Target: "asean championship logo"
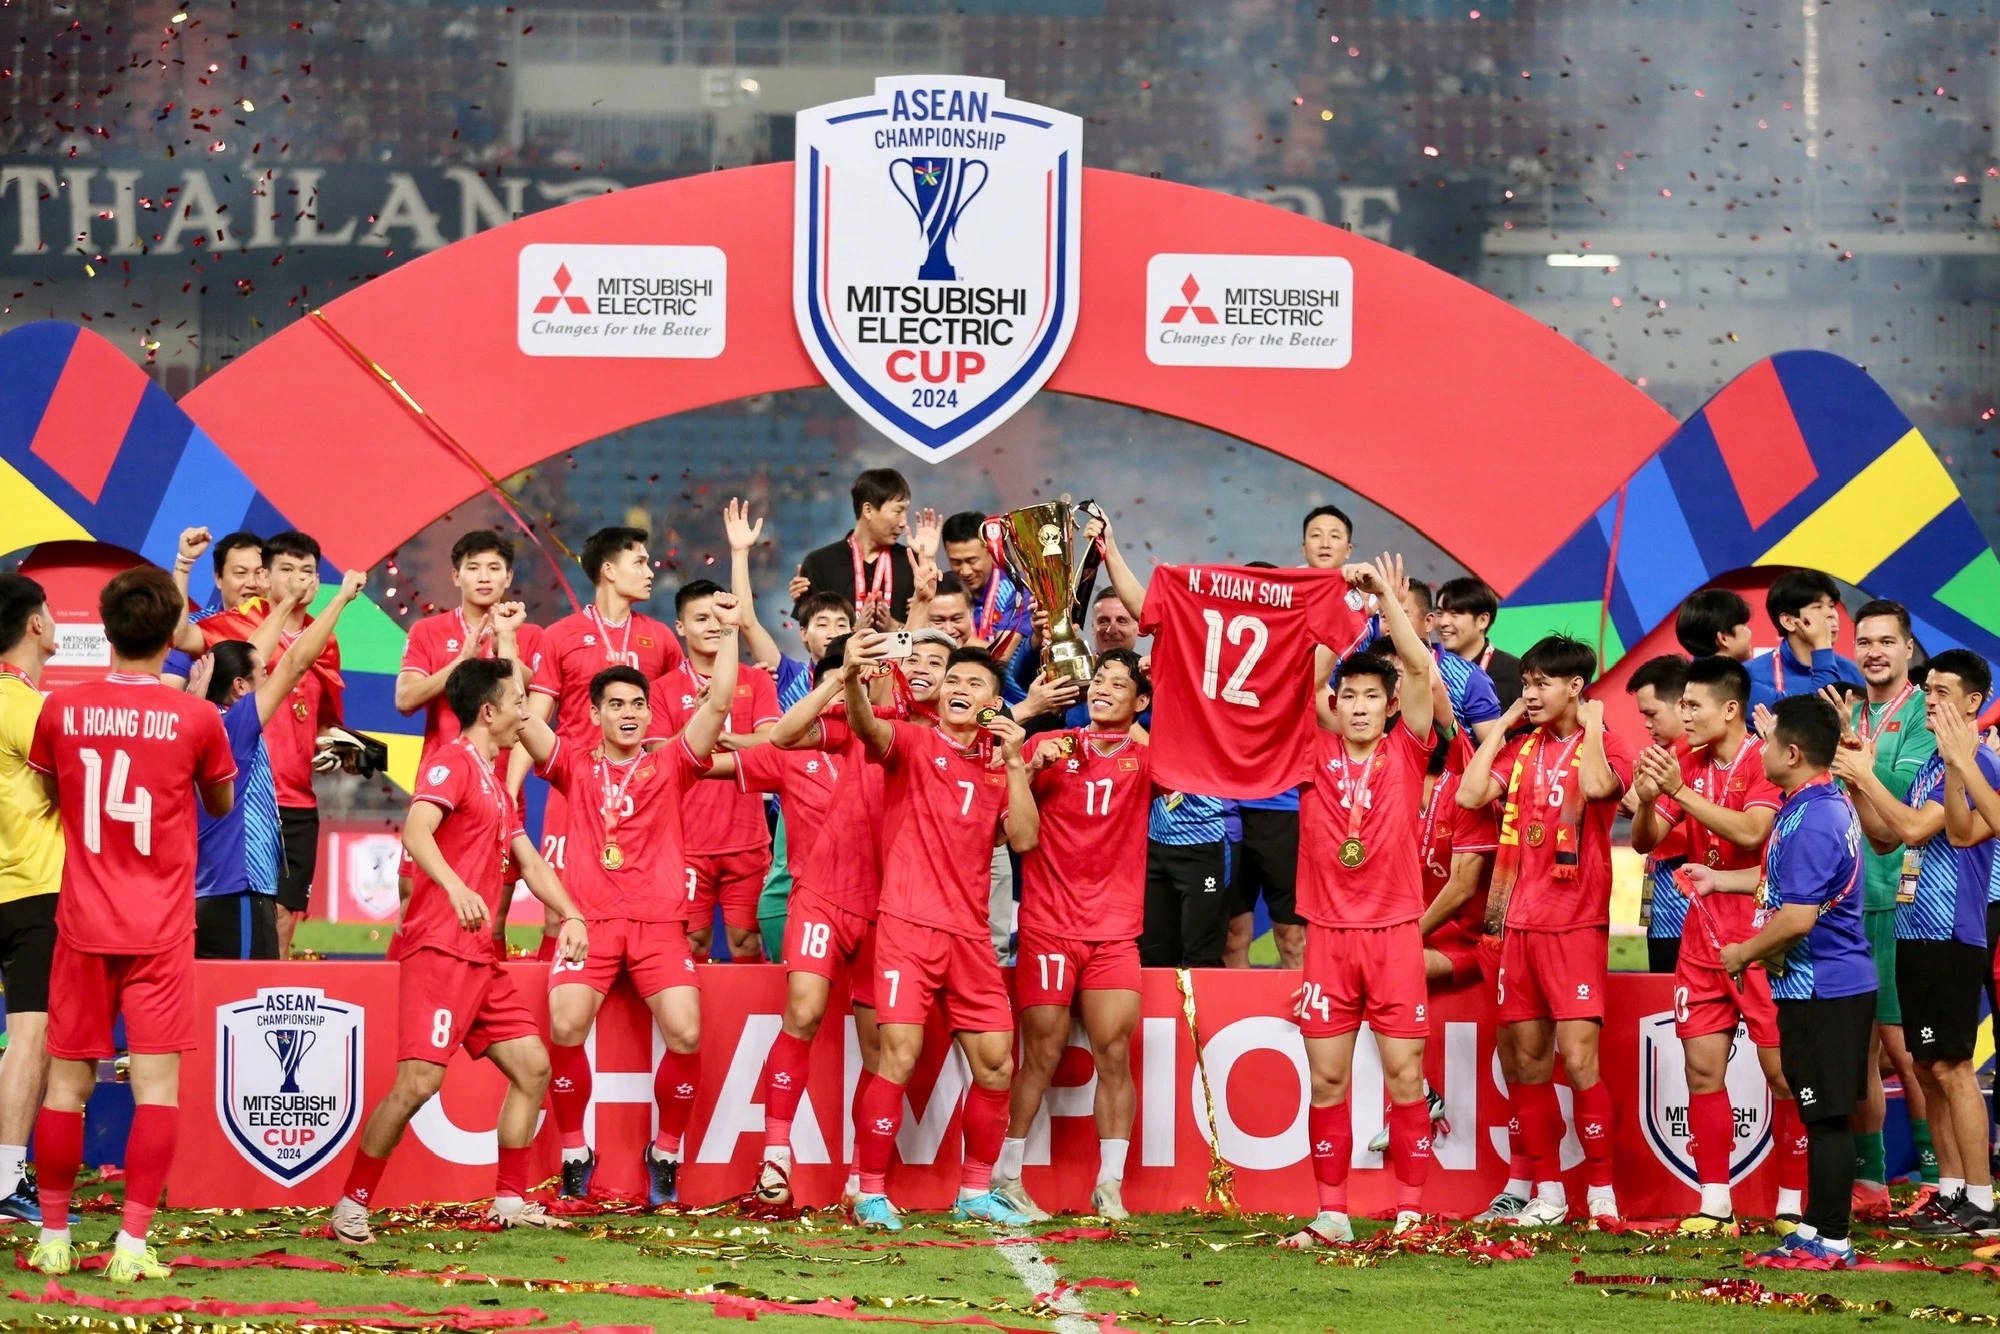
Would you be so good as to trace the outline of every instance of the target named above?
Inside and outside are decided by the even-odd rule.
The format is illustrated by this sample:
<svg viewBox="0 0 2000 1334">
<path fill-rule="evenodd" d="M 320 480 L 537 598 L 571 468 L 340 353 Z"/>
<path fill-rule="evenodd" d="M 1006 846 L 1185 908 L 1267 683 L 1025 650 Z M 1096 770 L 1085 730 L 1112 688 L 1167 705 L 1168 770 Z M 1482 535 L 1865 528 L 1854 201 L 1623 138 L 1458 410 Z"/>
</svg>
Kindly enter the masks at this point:
<svg viewBox="0 0 2000 1334">
<path fill-rule="evenodd" d="M 1080 252 L 1081 120 L 1065 113 L 1007 98 L 1000 80 L 953 76 L 880 77 L 873 95 L 800 111 L 796 121 L 794 308 L 801 339 L 826 380 L 854 410 L 911 452 L 935 463 L 964 449 L 1006 420 L 1047 381 L 1067 348 L 1077 320 Z"/>
<path fill-rule="evenodd" d="M 1684 1058 L 1672 1011 L 1663 1011 L 1639 1019 L 1641 1075 L 1641 1119 L 1645 1140 L 1659 1162 L 1692 1188 L 1701 1185 L 1690 1148 L 1687 1087 Z M 1730 1183 L 1742 1182 L 1762 1161 L 1772 1148 L 1772 1097 L 1748 1034 L 1739 1023 L 1724 1082 L 1734 1109 L 1735 1133 L 1730 1156 Z"/>
<path fill-rule="evenodd" d="M 218 1118 L 243 1158 L 277 1183 L 292 1187 L 338 1155 L 359 1127 L 365 1013 L 360 1006 L 328 999 L 323 990 L 303 987 L 259 988 L 255 998 L 217 1006 L 216 1090 Z"/>
</svg>

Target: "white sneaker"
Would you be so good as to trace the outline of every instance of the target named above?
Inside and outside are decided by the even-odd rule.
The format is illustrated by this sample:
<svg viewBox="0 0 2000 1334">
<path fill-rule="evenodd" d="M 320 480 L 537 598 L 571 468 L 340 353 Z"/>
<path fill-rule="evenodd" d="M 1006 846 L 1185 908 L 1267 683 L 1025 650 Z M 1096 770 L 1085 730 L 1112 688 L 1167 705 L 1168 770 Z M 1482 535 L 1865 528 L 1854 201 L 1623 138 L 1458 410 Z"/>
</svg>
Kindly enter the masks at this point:
<svg viewBox="0 0 2000 1334">
<path fill-rule="evenodd" d="M 1477 1215 L 1470 1222 L 1477 1223 L 1508 1222 L 1518 1215 L 1531 1202 L 1530 1197 L 1514 1195 L 1504 1190 L 1496 1195 L 1485 1211 Z"/>
<path fill-rule="evenodd" d="M 1014 1210 L 1034 1222 L 1048 1221 L 1051 1216 L 1037 1205 L 1025 1190 L 1024 1183 L 1018 1178 L 1007 1180 L 993 1178 L 990 1183 L 991 1193 Z"/>
<path fill-rule="evenodd" d="M 1115 1222 L 1129 1219 L 1129 1214 L 1122 1202 L 1121 1181 L 1114 1179 L 1098 1182 L 1092 1193 L 1092 1213 Z"/>
<path fill-rule="evenodd" d="M 343 1196 L 334 1206 L 329 1217 L 329 1225 L 336 1239 L 350 1244 L 363 1245 L 372 1243 L 373 1239 L 369 1221 L 369 1212 L 366 1207 Z"/>
<path fill-rule="evenodd" d="M 1619 1218 L 1618 1206 L 1613 1190 L 1592 1190 L 1587 1197 L 1587 1215 L 1593 1221 L 1603 1221 L 1616 1222 Z"/>
<path fill-rule="evenodd" d="M 541 1202 L 525 1199 L 519 1207 L 503 1209 L 496 1203 L 489 1205 L 484 1216 L 486 1221 L 496 1223 L 505 1229 L 523 1228 L 544 1229 L 568 1229 L 574 1225 L 567 1220 L 550 1214 Z"/>
<path fill-rule="evenodd" d="M 1392 1235 L 1404 1233 L 1423 1224 L 1424 1220 L 1423 1216 L 1420 1212 L 1413 1210 L 1403 1210 L 1398 1212 L 1391 1229 Z"/>
<path fill-rule="evenodd" d="M 1445 1103 L 1442 1095 L 1431 1088 L 1426 1081 L 1424 1091 L 1431 1123 L 1435 1126 L 1445 1120 Z M 1380 1154 L 1388 1151 L 1390 1140 L 1390 1133 L 1386 1123 L 1370 1140 L 1366 1147 L 1368 1152 Z"/>
<path fill-rule="evenodd" d="M 767 1205 L 782 1206 L 790 1203 L 792 1193 L 789 1178 L 790 1160 L 781 1161 L 775 1157 L 769 1157 L 761 1164 L 754 1193 L 758 1201 Z"/>
<path fill-rule="evenodd" d="M 1299 1231 L 1286 1237 L 1277 1243 L 1280 1248 L 1306 1250 L 1352 1243 L 1354 1235 L 1348 1214 L 1322 1210 L 1312 1221 Z"/>
<path fill-rule="evenodd" d="M 1517 1227 L 1545 1227 L 1562 1225 L 1568 1219 L 1568 1208 L 1566 1203 L 1538 1197 L 1530 1201 L 1515 1215 L 1505 1221 Z"/>
</svg>

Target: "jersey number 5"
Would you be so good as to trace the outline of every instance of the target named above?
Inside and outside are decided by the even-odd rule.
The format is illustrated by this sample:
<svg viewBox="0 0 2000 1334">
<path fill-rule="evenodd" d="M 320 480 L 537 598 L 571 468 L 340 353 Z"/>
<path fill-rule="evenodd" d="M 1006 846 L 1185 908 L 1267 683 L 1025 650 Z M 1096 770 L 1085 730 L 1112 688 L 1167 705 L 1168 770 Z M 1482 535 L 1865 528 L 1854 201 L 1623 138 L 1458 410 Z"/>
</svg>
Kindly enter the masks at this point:
<svg viewBox="0 0 2000 1334">
<path fill-rule="evenodd" d="M 108 784 L 105 780 L 102 757 L 96 749 L 84 748 L 77 752 L 85 771 L 83 840 L 87 849 L 94 854 L 102 851 L 104 819 L 132 824 L 134 846 L 140 856 L 151 856 L 152 797 L 148 789 L 135 787 L 128 798 L 125 791 L 130 769 L 130 756 L 122 749 L 113 751 Z"/>
<path fill-rule="evenodd" d="M 1226 628 L 1222 613 L 1213 609 L 1204 609 L 1203 615 L 1207 630 L 1201 689 L 1206 698 L 1217 699 L 1222 647 L 1225 635 L 1231 645 L 1243 645 L 1247 637 L 1249 642 L 1240 661 L 1220 690 L 1220 699 L 1228 703 L 1256 707 L 1261 702 L 1255 692 L 1242 688 L 1268 645 L 1268 626 L 1258 617 L 1240 613 L 1228 621 Z"/>
</svg>

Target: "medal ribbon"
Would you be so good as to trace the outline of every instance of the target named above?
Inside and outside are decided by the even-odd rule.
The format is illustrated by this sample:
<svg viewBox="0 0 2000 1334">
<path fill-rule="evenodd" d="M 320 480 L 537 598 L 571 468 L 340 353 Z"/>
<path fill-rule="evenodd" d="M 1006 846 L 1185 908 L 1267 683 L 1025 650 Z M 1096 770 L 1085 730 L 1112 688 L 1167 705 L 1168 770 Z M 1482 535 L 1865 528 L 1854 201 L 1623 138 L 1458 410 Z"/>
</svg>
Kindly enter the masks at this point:
<svg viewBox="0 0 2000 1334">
<path fill-rule="evenodd" d="M 1711 745 L 1705 767 L 1705 790 L 1699 793 L 1713 804 L 1727 810 L 1726 799 L 1729 782 L 1743 760 L 1759 743 L 1758 739 L 1746 733 L 1733 759 L 1724 767 L 1716 763 Z M 1722 839 L 1695 820 L 1689 828 L 1690 848 L 1693 852 L 1698 837 L 1702 847 L 1701 860 L 1711 866 L 1717 865 L 1721 857 Z"/>
<path fill-rule="evenodd" d="M 461 606 L 453 612 L 461 631 L 461 643 L 472 639 L 476 636 L 479 641 L 479 648 L 473 656 L 485 656 L 485 649 L 489 641 L 494 639 L 494 631 L 490 619 L 476 631 L 470 625 Z"/>
<path fill-rule="evenodd" d="M 632 760 L 624 762 L 626 769 L 623 779 L 613 789 L 607 776 L 607 768 L 615 769 L 620 762 L 611 761 L 607 756 L 600 755 L 593 758 L 593 768 L 604 802 L 600 814 L 603 821 L 606 847 L 615 846 L 616 831 L 622 819 L 622 809 L 627 789 L 639 766 L 639 760 L 644 756 L 635 756 Z"/>
<path fill-rule="evenodd" d="M 880 553 L 873 559 L 872 586 L 864 568 L 866 564 L 856 535 L 851 531 L 847 539 L 852 559 L 855 595 L 854 600 L 857 609 L 866 601 L 879 601 L 887 604 L 892 600 L 893 574 L 889 549 Z"/>
<path fill-rule="evenodd" d="M 1528 818 L 1533 822 L 1540 822 L 1546 815 L 1550 771 L 1546 762 L 1550 747 L 1548 737 L 1544 736 L 1544 743 L 1535 754 L 1534 777 L 1529 804 L 1533 812 Z M 1562 752 L 1553 768 L 1559 773 L 1569 766 L 1584 734 L 1580 726 L 1578 732 L 1562 744 Z"/>
<path fill-rule="evenodd" d="M 1358 784 L 1350 778 L 1350 759 L 1344 741 L 1340 752 L 1341 764 L 1341 780 L 1348 793 L 1349 817 L 1346 839 L 1350 842 L 1357 842 L 1365 815 L 1373 776 L 1384 766 L 1386 758 L 1381 752 L 1382 742 L 1378 742 L 1377 749 L 1361 762 L 1361 772 Z"/>
<path fill-rule="evenodd" d="M 1427 869 L 1431 863 L 1430 856 L 1433 844 L 1433 840 L 1438 823 L 1438 814 L 1446 794 L 1448 774 L 1440 774 L 1433 785 L 1429 800 L 1423 810 L 1420 828 L 1419 851 Z"/>
<path fill-rule="evenodd" d="M 500 852 L 501 880 L 505 881 L 508 855 L 509 827 L 512 823 L 511 804 L 504 786 L 498 782 L 490 766 L 474 744 L 460 736 L 457 743 L 463 746 L 473 761 L 484 793 L 495 802 L 499 815 L 499 826 L 497 837 Z"/>
<path fill-rule="evenodd" d="M 32 688 L 36 688 L 35 683 L 22 668 L 9 663 L 0 662 L 0 675 L 10 675 L 16 677 Z"/>
<path fill-rule="evenodd" d="M 634 613 L 628 608 L 626 619 L 622 625 L 624 635 L 615 654 L 611 650 L 611 627 L 594 603 L 585 610 L 585 615 L 597 626 L 605 652 L 606 661 L 614 665 L 629 665 L 628 653 L 634 625 Z"/>
<path fill-rule="evenodd" d="M 1865 744 L 1873 741 L 1890 719 L 1898 713 L 1916 689 L 1915 682 L 1907 680 L 1899 692 L 1888 703 L 1872 726 L 1869 719 L 1870 707 L 1865 701 L 1861 704 L 1856 721 L 1856 730 L 1860 740 Z"/>
</svg>

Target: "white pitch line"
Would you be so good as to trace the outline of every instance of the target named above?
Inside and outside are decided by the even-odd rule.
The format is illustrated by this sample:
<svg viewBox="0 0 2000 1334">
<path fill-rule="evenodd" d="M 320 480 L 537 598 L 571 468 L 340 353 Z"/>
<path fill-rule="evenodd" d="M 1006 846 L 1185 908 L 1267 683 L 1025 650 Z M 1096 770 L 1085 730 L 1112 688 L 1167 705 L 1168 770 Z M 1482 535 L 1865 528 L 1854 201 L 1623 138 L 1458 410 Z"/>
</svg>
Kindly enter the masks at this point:
<svg viewBox="0 0 2000 1334">
<path fill-rule="evenodd" d="M 1003 1252 L 1032 1299 L 1054 1291 L 1061 1279 L 1057 1271 L 1033 1241 L 1019 1241 L 1000 1245 L 996 1248 Z M 1085 1309 L 1073 1290 L 1063 1294 L 1052 1303 L 1060 1311 L 1067 1313 L 1057 1318 L 1057 1329 L 1063 1334 L 1095 1334 L 1095 1325 L 1084 1317 Z M 1025 1231 L 1016 1230 L 1010 1236 L 1023 1237 L 1029 1235 Z"/>
</svg>

